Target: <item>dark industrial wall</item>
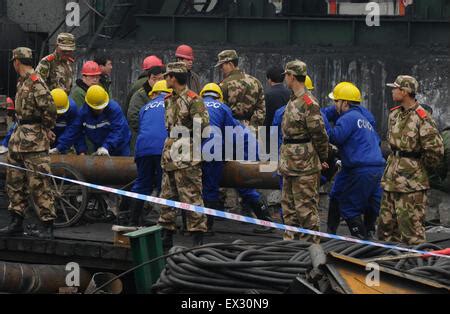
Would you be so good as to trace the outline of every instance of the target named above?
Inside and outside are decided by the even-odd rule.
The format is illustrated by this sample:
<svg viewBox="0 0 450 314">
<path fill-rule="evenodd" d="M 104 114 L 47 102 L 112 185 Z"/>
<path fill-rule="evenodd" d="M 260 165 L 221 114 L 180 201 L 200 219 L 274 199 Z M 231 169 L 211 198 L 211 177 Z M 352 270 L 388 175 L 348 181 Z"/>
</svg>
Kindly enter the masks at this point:
<svg viewBox="0 0 450 314">
<path fill-rule="evenodd" d="M 449 78 L 450 66 L 450 57 L 448 49 L 436 50 L 420 48 L 396 50 L 371 50 L 343 48 L 339 49 L 324 48 L 318 49 L 297 49 L 291 48 L 269 49 L 263 47 L 259 48 L 235 48 L 239 51 L 241 68 L 260 79 L 265 86 L 265 72 L 268 67 L 278 64 L 284 65 L 287 61 L 297 58 L 304 60 L 309 65 L 309 72 L 316 86 L 314 93 L 319 99 L 323 106 L 331 104 L 327 96 L 337 82 L 345 80 L 354 82 L 362 91 L 364 99 L 363 105 L 373 112 L 378 122 L 380 130 L 384 136 L 387 124 L 388 107 L 394 106 L 390 94 L 390 89 L 385 87 L 386 82 L 392 82 L 398 74 L 410 74 L 417 77 L 421 85 L 419 97 L 420 102 L 431 105 L 434 110 L 434 117 L 442 128 L 448 120 L 450 123 L 449 96 L 450 82 Z M 153 46 L 147 49 L 129 49 L 135 45 L 131 44 L 125 47 L 109 49 L 114 59 L 113 82 L 113 97 L 120 101 L 124 101 L 130 82 L 134 81 L 140 72 L 140 67 L 143 57 L 150 54 L 163 55 L 166 62 L 173 60 L 176 45 Z M 221 80 L 218 70 L 213 68 L 218 51 L 232 47 L 195 46 L 196 58 L 194 68 L 200 75 L 205 83 L 212 81 L 217 82 Z"/>
</svg>

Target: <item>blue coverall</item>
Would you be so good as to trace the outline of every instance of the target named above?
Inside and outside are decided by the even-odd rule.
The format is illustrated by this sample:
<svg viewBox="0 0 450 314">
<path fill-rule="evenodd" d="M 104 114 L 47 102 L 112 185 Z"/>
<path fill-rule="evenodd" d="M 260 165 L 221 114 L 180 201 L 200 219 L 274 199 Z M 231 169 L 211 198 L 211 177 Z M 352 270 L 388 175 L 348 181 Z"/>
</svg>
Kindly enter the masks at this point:
<svg viewBox="0 0 450 314">
<path fill-rule="evenodd" d="M 130 156 L 130 145 L 131 133 L 125 117 L 119 104 L 112 99 L 100 114 L 96 115 L 92 109 L 85 103 L 80 110 L 77 117 L 60 138 L 56 147 L 61 153 L 70 148 L 81 136 L 83 140 L 79 148 L 78 153 L 86 153 L 88 149 L 83 137 L 85 136 L 93 143 L 96 150 L 101 147 L 103 147 L 108 150 L 110 156 Z"/>
<path fill-rule="evenodd" d="M 348 220 L 361 215 L 366 211 L 370 211 L 377 216 L 379 212 L 382 190 L 380 184 L 384 169 L 385 163 L 380 146 L 380 139 L 376 131 L 376 125 L 374 117 L 368 110 L 361 106 L 357 105 L 351 105 L 349 110 L 338 116 L 335 106 L 326 107 L 321 109 L 322 113 L 326 120 L 326 127 L 330 142 L 338 147 L 342 164 L 342 169 L 336 176 L 330 197 L 336 198 L 339 204 L 339 209 L 341 214 L 344 219 Z M 329 122 L 334 122 L 335 126 L 331 127 Z"/>
<path fill-rule="evenodd" d="M 165 125 L 165 116 L 164 97 L 168 94 L 164 93 L 160 93 L 157 97 L 153 99 L 140 110 L 139 115 L 139 127 L 135 149 L 135 160 L 138 172 L 138 176 L 132 188 L 132 192 L 138 193 L 146 195 L 151 195 L 154 189 L 156 188 L 159 196 L 161 189 L 162 174 L 161 161 L 161 157 L 167 135 L 167 131 Z"/>
<path fill-rule="evenodd" d="M 212 133 L 209 139 L 203 141 L 202 146 L 205 150 L 205 146 L 212 149 L 209 152 L 214 153 L 213 146 L 222 147 L 222 155 L 220 160 L 207 161 L 202 163 L 203 177 L 203 199 L 206 201 L 215 201 L 219 200 L 219 185 L 222 179 L 223 161 L 223 155 L 225 152 L 224 143 L 225 145 L 225 127 L 240 127 L 244 131 L 245 127 L 233 117 L 231 109 L 226 105 L 217 100 L 208 96 L 204 98 L 204 102 L 209 114 Z M 245 204 L 257 202 L 261 199 L 261 194 L 254 189 L 237 189 Z M 248 160 L 250 143 L 253 139 L 256 146 L 256 139 L 252 136 L 247 134 L 243 137 L 244 160 Z M 233 143 L 226 143 L 230 145 L 236 145 L 237 136 L 233 136 Z M 257 147 L 256 148 L 256 158 L 258 158 Z"/>
</svg>

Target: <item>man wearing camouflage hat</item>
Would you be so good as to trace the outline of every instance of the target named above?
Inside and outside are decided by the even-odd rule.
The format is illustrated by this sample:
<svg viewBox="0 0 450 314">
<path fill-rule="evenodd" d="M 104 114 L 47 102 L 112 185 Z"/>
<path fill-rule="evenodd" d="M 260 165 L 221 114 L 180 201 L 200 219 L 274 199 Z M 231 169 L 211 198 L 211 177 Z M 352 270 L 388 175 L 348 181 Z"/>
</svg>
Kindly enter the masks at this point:
<svg viewBox="0 0 450 314">
<path fill-rule="evenodd" d="M 75 42 L 75 37 L 69 33 L 60 33 L 57 37 L 57 46 L 54 52 L 42 59 L 36 68 L 36 72 L 40 75 L 47 85 L 50 90 L 61 88 L 68 94 L 70 94 L 72 88 L 74 71 L 73 68 L 74 58 L 73 53 L 76 47 Z"/>
<path fill-rule="evenodd" d="M 281 126 L 283 137 L 283 143 L 280 151 L 279 172 L 283 177 L 282 198 L 281 202 L 285 225 L 296 226 L 312 230 L 319 231 L 320 223 L 318 210 L 320 175 L 322 167 L 327 168 L 327 163 L 329 142 L 324 123 L 320 110 L 320 106 L 306 88 L 305 83 L 307 72 L 307 67 L 305 63 L 299 60 L 288 62 L 285 68 L 285 82 L 293 93 L 286 107 Z M 308 241 L 319 242 L 319 238 L 303 234 L 299 234 L 300 238 Z M 291 240 L 295 239 L 295 233 L 286 230 L 284 240 Z"/>
<path fill-rule="evenodd" d="M 12 218 L 9 225 L 0 230 L 1 235 L 19 235 L 23 233 L 23 220 L 28 204 L 28 193 L 32 197 L 36 205 L 38 214 L 44 226 L 44 231 L 35 233 L 38 237 L 53 238 L 53 222 L 55 218 L 54 198 L 50 186 L 48 178 L 35 172 L 50 173 L 50 161 L 49 152 L 50 142 L 55 140 L 55 134 L 50 130 L 55 126 L 57 114 L 55 105 L 49 90 L 45 83 L 32 67 L 32 52 L 30 48 L 21 47 L 14 49 L 12 60 L 15 70 L 20 76 L 17 88 L 16 101 L 16 107 L 17 127 L 11 136 L 7 158 L 7 162 L 12 165 L 28 169 L 31 171 L 24 171 L 13 168 L 7 168 L 6 186 L 10 202 L 8 208 Z"/>
<path fill-rule="evenodd" d="M 200 206 L 204 206 L 202 198 L 202 174 L 201 161 L 193 158 L 193 138 L 194 121 L 199 119 L 201 132 L 209 125 L 209 115 L 202 98 L 187 88 L 187 82 L 188 70 L 184 62 L 168 63 L 164 77 L 167 83 L 167 88 L 172 88 L 173 92 L 165 97 L 165 118 L 166 128 L 170 136 L 165 140 L 161 163 L 163 171 L 161 198 L 173 200 L 177 199 L 181 202 Z M 173 234 L 176 230 L 176 220 L 177 212 L 174 208 L 162 207 L 158 224 L 163 227 L 163 245 L 166 249 L 173 245 Z M 193 246 L 201 245 L 203 241 L 203 235 L 207 230 L 207 219 L 205 215 L 194 212 L 187 211 L 187 229 L 193 234 Z M 182 131 L 189 136 L 178 136 Z M 186 146 L 191 147 L 186 154 Z M 202 134 L 194 134 L 198 136 Z"/>
<path fill-rule="evenodd" d="M 215 66 L 220 68 L 224 75 L 224 80 L 220 83 L 220 87 L 223 92 L 224 101 L 232 110 L 234 117 L 246 126 L 252 126 L 257 130 L 258 126 L 264 126 L 266 112 L 264 91 L 261 82 L 256 78 L 245 73 L 239 69 L 238 64 L 239 59 L 236 50 L 226 50 L 218 53 L 218 62 Z"/>
<path fill-rule="evenodd" d="M 389 114 L 387 139 L 393 152 L 388 158 L 387 165 L 382 180 L 382 185 L 384 192 L 378 224 L 378 239 L 384 241 L 401 242 L 410 245 L 415 245 L 425 242 L 425 231 L 424 226 L 425 208 L 427 201 L 426 193 L 430 186 L 427 171 L 439 165 L 444 153 L 443 141 L 431 116 L 420 106 L 415 98 L 419 85 L 415 78 L 407 75 L 399 75 L 394 83 L 386 84 L 392 88 L 392 96 L 394 101 L 401 104 L 391 109 Z"/>
</svg>

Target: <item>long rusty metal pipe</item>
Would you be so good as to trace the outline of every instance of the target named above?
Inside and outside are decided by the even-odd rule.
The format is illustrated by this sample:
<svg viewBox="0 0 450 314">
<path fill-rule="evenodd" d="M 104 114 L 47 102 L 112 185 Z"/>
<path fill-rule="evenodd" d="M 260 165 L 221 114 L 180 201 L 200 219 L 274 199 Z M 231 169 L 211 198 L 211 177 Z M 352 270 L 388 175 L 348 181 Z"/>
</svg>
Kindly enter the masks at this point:
<svg viewBox="0 0 450 314">
<path fill-rule="evenodd" d="M 137 170 L 133 157 L 116 157 L 94 156 L 60 155 L 51 156 L 51 163 L 63 163 L 72 167 L 80 173 L 86 181 L 91 183 L 112 186 L 123 186 L 133 181 L 137 176 Z M 274 189 L 279 189 L 279 183 L 278 178 L 273 170 L 264 173 L 260 170 L 267 165 L 259 163 L 243 163 L 235 161 L 230 161 L 225 163 L 221 185 L 222 187 L 241 188 Z M 5 173 L 4 167 L 0 167 L 0 173 Z M 5 158 L 2 156 L 0 160 L 4 162 Z"/>
<path fill-rule="evenodd" d="M 67 287 L 66 282 L 66 276 L 70 273 L 61 265 L 38 265 L 14 263 L 4 262 L 0 261 L 0 292 L 5 293 L 38 294 L 43 294 L 58 293 L 60 288 Z M 80 282 L 79 291 L 84 291 L 88 285 L 91 277 L 90 273 L 80 267 Z"/>
</svg>

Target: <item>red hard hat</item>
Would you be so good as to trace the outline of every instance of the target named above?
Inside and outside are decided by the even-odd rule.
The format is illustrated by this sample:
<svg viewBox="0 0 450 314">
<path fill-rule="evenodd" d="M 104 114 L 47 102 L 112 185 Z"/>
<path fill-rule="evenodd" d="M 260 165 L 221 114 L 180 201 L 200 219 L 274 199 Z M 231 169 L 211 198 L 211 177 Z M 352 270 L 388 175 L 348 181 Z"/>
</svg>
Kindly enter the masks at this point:
<svg viewBox="0 0 450 314">
<path fill-rule="evenodd" d="M 15 107 L 13 99 L 9 97 L 7 97 L 6 100 L 6 102 L 8 106 L 7 105 L 7 110 L 15 110 Z"/>
<path fill-rule="evenodd" d="M 153 55 L 152 55 L 145 58 L 142 65 L 142 70 L 146 71 L 154 67 L 163 67 L 164 65 L 161 59 Z"/>
<path fill-rule="evenodd" d="M 92 61 L 88 61 L 83 65 L 82 70 L 82 75 L 91 76 L 101 75 L 102 72 L 101 71 L 100 67 L 96 62 Z"/>
<path fill-rule="evenodd" d="M 180 45 L 177 49 L 175 54 L 176 56 L 177 57 L 189 60 L 194 60 L 194 55 L 192 47 L 191 47 L 187 45 Z"/>
</svg>

